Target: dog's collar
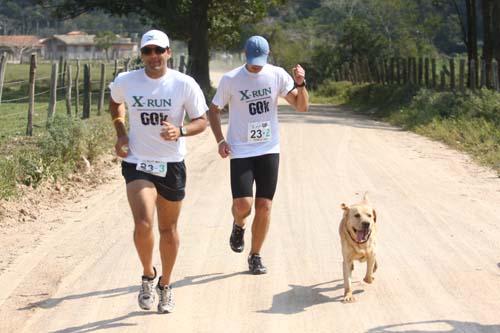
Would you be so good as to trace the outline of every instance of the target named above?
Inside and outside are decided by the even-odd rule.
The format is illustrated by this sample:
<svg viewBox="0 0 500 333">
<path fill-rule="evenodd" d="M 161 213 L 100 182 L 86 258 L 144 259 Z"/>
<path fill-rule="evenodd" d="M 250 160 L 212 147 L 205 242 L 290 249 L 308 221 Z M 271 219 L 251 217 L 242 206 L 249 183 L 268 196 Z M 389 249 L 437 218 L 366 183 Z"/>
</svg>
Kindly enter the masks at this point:
<svg viewBox="0 0 500 333">
<path fill-rule="evenodd" d="M 370 231 L 366 239 L 366 240 L 360 242 L 354 239 L 349 231 L 350 230 L 346 230 L 348 234 L 352 241 L 353 241 L 358 244 L 363 244 L 367 242 L 370 238 L 371 234 L 371 229 Z"/>
</svg>

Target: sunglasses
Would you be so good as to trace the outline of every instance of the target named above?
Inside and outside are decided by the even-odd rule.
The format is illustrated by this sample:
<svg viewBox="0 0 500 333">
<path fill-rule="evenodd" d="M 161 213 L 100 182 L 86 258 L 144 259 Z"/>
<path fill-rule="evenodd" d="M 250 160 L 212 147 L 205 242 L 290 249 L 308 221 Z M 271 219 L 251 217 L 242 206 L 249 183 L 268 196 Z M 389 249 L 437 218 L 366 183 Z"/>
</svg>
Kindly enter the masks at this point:
<svg viewBox="0 0 500 333">
<path fill-rule="evenodd" d="M 167 48 L 164 48 L 157 46 L 153 48 L 144 47 L 141 49 L 141 53 L 144 55 L 149 55 L 153 53 L 153 51 L 156 55 L 160 55 L 166 52 Z"/>
</svg>

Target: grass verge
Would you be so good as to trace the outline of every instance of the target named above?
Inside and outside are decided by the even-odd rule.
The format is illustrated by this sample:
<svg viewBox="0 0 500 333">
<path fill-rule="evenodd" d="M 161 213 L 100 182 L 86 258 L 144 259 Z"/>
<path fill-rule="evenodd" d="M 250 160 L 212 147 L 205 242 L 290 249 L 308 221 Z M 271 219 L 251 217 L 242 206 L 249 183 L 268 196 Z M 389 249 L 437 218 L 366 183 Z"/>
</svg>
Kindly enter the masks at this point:
<svg viewBox="0 0 500 333">
<path fill-rule="evenodd" d="M 113 133 L 109 119 L 105 116 L 83 120 L 62 115 L 55 118 L 47 130 L 34 137 L 26 137 L 14 136 L 7 142 L 3 142 L 0 151 L 0 199 L 6 199 L 17 196 L 20 186 L 36 187 L 45 181 L 62 181 L 71 174 L 85 169 L 90 161 L 91 164 L 98 156 L 111 149 L 113 141 Z"/>
</svg>

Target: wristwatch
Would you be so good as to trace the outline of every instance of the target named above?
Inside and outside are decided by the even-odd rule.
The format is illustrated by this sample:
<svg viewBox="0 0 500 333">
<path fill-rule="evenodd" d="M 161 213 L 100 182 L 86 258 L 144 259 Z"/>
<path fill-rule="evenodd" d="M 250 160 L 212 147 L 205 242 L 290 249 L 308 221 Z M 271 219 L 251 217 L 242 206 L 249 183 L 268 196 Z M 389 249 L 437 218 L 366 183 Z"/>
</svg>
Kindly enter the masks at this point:
<svg viewBox="0 0 500 333">
<path fill-rule="evenodd" d="M 186 127 L 181 126 L 180 129 L 180 136 L 187 136 L 187 131 Z"/>
<path fill-rule="evenodd" d="M 306 85 L 306 80 L 304 79 L 303 83 L 299 85 L 300 84 L 297 84 L 294 80 L 294 87 L 296 88 L 305 87 Z"/>
</svg>

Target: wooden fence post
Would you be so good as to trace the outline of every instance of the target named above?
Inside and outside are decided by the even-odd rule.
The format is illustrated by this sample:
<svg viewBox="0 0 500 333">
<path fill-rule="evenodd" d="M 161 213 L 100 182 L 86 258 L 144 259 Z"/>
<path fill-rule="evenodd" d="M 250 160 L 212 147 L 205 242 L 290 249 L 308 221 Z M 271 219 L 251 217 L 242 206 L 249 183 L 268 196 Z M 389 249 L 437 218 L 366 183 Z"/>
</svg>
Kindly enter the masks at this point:
<svg viewBox="0 0 500 333">
<path fill-rule="evenodd" d="M 71 101 L 72 95 L 71 97 L 72 87 L 72 81 L 71 76 L 72 78 L 71 64 L 67 64 L 67 68 L 66 69 L 67 73 L 66 77 L 67 75 L 66 97 L 66 101 L 67 115 L 70 116 L 72 115 L 71 108 Z"/>
<path fill-rule="evenodd" d="M 7 62 L 7 56 L 6 52 L 3 52 L 3 53 L 0 60 L 0 105 L 2 100 L 2 95 L 4 82 L 5 74 Z"/>
<path fill-rule="evenodd" d="M 98 106 L 98 110 L 97 114 L 101 116 L 101 112 L 104 106 L 104 102 L 105 86 L 105 65 L 103 62 L 101 65 L 101 69 L 100 90 Z"/>
<path fill-rule="evenodd" d="M 459 88 L 462 93 L 465 92 L 465 59 L 460 59 L 459 64 Z"/>
<path fill-rule="evenodd" d="M 35 93 L 35 79 L 37 63 L 36 62 L 36 55 L 34 52 L 31 56 L 30 64 L 29 81 L 29 99 L 28 116 L 28 120 L 26 132 L 26 136 L 32 136 L 33 132 L 33 116 L 35 103 L 34 99 Z"/>
<path fill-rule="evenodd" d="M 444 69 L 440 71 L 440 90 L 443 91 L 445 90 L 445 86 L 446 82 L 445 75 L 446 75 Z"/>
<path fill-rule="evenodd" d="M 80 66 L 80 61 L 81 60 L 77 59 L 76 66 L 75 85 L 75 116 L 77 116 L 79 111 L 80 95 L 79 90 L 79 86 Z"/>
<path fill-rule="evenodd" d="M 431 70 L 432 76 L 432 87 L 434 90 L 437 86 L 437 81 L 436 64 L 436 59 L 432 58 L 431 60 L 431 64 L 432 72 Z"/>
<path fill-rule="evenodd" d="M 57 91 L 58 73 L 58 63 L 53 61 L 52 66 L 51 78 L 50 89 L 50 96 L 48 109 L 47 120 L 47 125 L 52 121 L 56 110 Z"/>
<path fill-rule="evenodd" d="M 487 76 L 486 69 L 486 61 L 483 59 L 479 59 L 478 61 L 480 65 L 481 72 L 480 81 L 480 88 L 486 87 L 486 74 Z"/>
<path fill-rule="evenodd" d="M 406 58 L 402 58 L 402 69 L 403 79 L 403 83 L 405 86 L 408 82 L 408 71 L 407 60 Z"/>
<path fill-rule="evenodd" d="M 418 85 L 421 86 L 423 85 L 423 58 L 421 57 L 419 57 L 418 62 Z"/>
<path fill-rule="evenodd" d="M 388 77 L 389 81 L 390 84 L 394 84 L 395 78 L 394 71 L 395 73 L 395 61 L 394 57 L 392 57 L 390 58 L 389 67 L 389 73 Z"/>
<path fill-rule="evenodd" d="M 374 82 L 373 81 L 372 73 L 371 72 L 368 58 L 366 57 L 364 57 L 363 60 L 365 70 L 367 77 L 367 81 L 370 83 Z"/>
<path fill-rule="evenodd" d="M 114 65 L 113 78 L 115 78 L 118 74 L 118 61 L 116 58 L 114 61 Z"/>
<path fill-rule="evenodd" d="M 127 72 L 129 71 L 130 58 L 128 58 L 125 60 L 124 67 L 124 71 Z"/>
<path fill-rule="evenodd" d="M 396 59 L 396 83 L 399 85 L 401 85 L 401 59 L 402 58 L 398 57 Z"/>
<path fill-rule="evenodd" d="M 63 68 L 61 74 L 61 87 L 64 87 L 66 82 L 67 63 L 67 60 L 64 60 L 63 64 Z"/>
<path fill-rule="evenodd" d="M 382 82 L 383 84 L 387 84 L 388 82 L 388 66 L 387 61 L 386 59 L 382 59 L 382 64 L 381 62 L 382 70 Z"/>
<path fill-rule="evenodd" d="M 412 57 L 412 73 L 413 79 L 412 77 L 412 81 L 416 86 L 418 83 L 418 79 L 417 74 L 418 76 L 417 69 L 417 59 L 416 57 Z"/>
<path fill-rule="evenodd" d="M 470 87 L 469 88 L 474 91 L 476 88 L 477 79 L 476 70 L 476 64 L 474 59 L 471 59 L 470 62 L 470 69 L 469 78 L 470 82 L 469 83 Z"/>
<path fill-rule="evenodd" d="M 455 62 L 453 58 L 451 58 L 449 59 L 450 71 L 450 88 L 453 92 L 454 91 L 456 87 L 455 74 Z"/>
<path fill-rule="evenodd" d="M 185 56 L 186 55 L 182 54 L 180 56 L 179 68 L 179 72 L 184 73 L 185 73 L 186 69 L 186 65 Z"/>
<path fill-rule="evenodd" d="M 91 90 L 91 83 L 90 72 L 90 68 L 89 64 L 84 64 L 84 75 L 83 96 L 83 108 L 82 119 L 88 119 L 90 116 Z"/>
<path fill-rule="evenodd" d="M 493 58 L 492 65 L 492 86 L 494 90 L 499 91 L 500 91 L 500 85 L 498 71 L 498 63 L 495 58 L 494 60 Z"/>
<path fill-rule="evenodd" d="M 429 77 L 430 63 L 429 58 L 425 58 L 424 67 L 424 83 L 426 88 L 429 88 L 430 86 Z"/>
</svg>

